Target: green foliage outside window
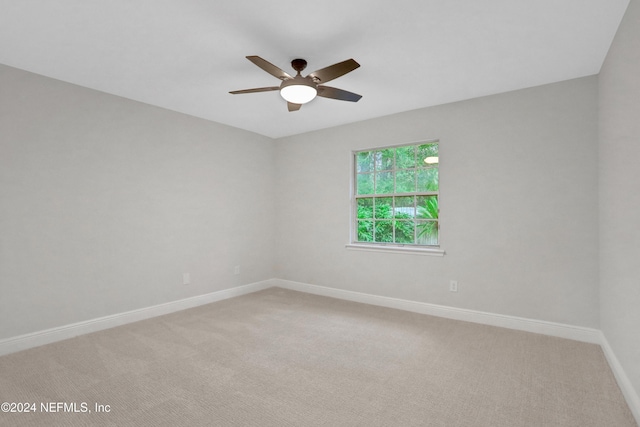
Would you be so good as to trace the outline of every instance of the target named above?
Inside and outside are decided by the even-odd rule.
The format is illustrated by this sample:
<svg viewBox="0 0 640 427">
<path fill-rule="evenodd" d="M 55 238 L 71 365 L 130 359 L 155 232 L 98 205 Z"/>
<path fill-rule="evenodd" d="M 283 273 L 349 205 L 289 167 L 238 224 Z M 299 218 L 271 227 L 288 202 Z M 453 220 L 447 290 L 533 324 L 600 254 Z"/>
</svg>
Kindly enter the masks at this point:
<svg viewBox="0 0 640 427">
<path fill-rule="evenodd" d="M 420 245 L 438 245 L 438 223 L 439 219 L 438 200 L 439 181 L 438 166 L 438 143 L 424 144 L 360 152 L 356 156 L 357 175 L 356 180 L 357 228 L 357 242 L 371 242 Z"/>
</svg>

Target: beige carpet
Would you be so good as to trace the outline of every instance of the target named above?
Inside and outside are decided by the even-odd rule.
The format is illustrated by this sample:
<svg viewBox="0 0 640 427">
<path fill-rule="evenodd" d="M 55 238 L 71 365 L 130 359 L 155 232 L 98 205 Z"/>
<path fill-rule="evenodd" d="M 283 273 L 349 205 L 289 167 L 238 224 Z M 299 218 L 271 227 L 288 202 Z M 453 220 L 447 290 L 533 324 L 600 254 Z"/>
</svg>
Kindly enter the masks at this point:
<svg viewBox="0 0 640 427">
<path fill-rule="evenodd" d="M 36 403 L 36 413 L 0 413 L 0 426 L 102 425 L 132 426 L 155 425 L 180 426 L 516 426 L 636 426 L 599 346 L 540 335 L 444 319 L 273 288 L 264 291 L 0 357 L 0 402 Z M 42 403 L 62 412 L 42 412 Z M 101 405 L 110 412 L 95 412 L 96 404 Z"/>
</svg>

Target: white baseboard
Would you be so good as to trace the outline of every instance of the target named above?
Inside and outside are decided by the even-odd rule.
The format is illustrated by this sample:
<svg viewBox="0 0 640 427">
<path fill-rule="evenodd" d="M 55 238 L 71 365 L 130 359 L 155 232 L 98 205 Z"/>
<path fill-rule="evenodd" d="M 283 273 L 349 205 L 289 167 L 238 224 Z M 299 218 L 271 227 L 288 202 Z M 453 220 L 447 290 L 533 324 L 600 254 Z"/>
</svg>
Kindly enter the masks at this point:
<svg viewBox="0 0 640 427">
<path fill-rule="evenodd" d="M 601 331 L 601 346 L 608 362 L 616 378 L 617 382 L 638 425 L 640 425 L 640 397 L 625 372 L 622 366 L 613 351 L 603 333 Z"/>
<path fill-rule="evenodd" d="M 441 317 L 536 333 L 601 345 L 607 360 L 634 416 L 640 426 L 640 398 L 623 369 L 604 335 L 600 330 L 550 322 L 425 303 L 356 292 L 280 279 L 271 279 L 154 306 L 108 316 L 19 336 L 0 340 L 0 356 L 89 333 L 146 319 L 266 289 L 274 286 L 307 293 Z"/>
<path fill-rule="evenodd" d="M 273 286 L 272 280 L 266 280 L 210 293 L 161 304 L 72 324 L 0 340 L 0 355 L 8 354 L 23 350 L 106 329 L 182 310 L 199 306 L 269 288 Z"/>
<path fill-rule="evenodd" d="M 276 286 L 283 288 L 324 296 L 441 317 L 537 333 L 603 345 L 604 338 L 600 330 L 550 322 L 425 303 L 356 292 L 279 279 L 271 279 L 188 298 L 126 312 L 94 319 L 0 340 L 0 355 L 7 354 L 73 337 L 162 315 L 250 293 Z"/>
<path fill-rule="evenodd" d="M 458 308 L 362 293 L 314 285 L 279 279 L 275 279 L 271 282 L 276 286 L 292 290 L 357 302 L 386 307 L 446 318 L 471 322 L 542 334 L 596 344 L 601 344 L 601 331 L 594 329 L 544 321 Z"/>
<path fill-rule="evenodd" d="M 627 376 L 601 330 L 557 323 L 497 314 L 399 299 L 356 292 L 279 279 L 275 279 L 271 282 L 276 286 L 287 289 L 346 300 L 441 317 L 536 333 L 590 343 L 599 344 L 602 348 L 610 367 L 637 422 L 640 426 L 640 398 Z"/>
</svg>

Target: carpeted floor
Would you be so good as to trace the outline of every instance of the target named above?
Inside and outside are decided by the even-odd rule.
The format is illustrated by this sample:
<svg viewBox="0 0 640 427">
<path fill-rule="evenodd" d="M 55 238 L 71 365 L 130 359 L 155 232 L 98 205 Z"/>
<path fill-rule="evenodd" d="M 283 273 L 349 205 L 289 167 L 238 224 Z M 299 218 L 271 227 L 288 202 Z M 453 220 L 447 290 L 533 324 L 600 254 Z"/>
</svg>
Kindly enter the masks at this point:
<svg viewBox="0 0 640 427">
<path fill-rule="evenodd" d="M 0 357 L 0 402 L 35 403 L 35 413 L 0 413 L 0 426 L 84 426 L 88 425 L 247 426 L 570 426 L 636 426 L 602 352 L 597 345 L 360 304 L 276 288 Z"/>
</svg>

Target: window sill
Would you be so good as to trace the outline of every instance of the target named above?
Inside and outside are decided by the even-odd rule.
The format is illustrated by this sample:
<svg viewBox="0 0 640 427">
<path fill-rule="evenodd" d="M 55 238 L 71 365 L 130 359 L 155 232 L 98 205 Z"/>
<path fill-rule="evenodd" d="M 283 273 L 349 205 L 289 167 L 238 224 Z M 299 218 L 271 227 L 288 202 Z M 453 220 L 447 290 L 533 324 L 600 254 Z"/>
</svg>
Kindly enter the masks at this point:
<svg viewBox="0 0 640 427">
<path fill-rule="evenodd" d="M 421 247 L 403 246 L 381 245 L 351 243 L 344 246 L 349 250 L 356 250 L 391 253 L 401 253 L 418 255 L 437 256 L 444 256 L 445 252 L 443 249 L 432 247 Z"/>
</svg>

